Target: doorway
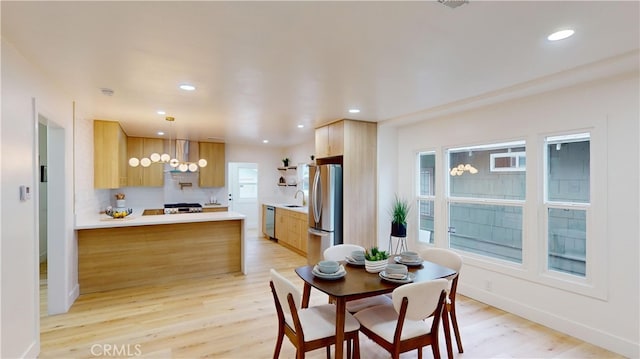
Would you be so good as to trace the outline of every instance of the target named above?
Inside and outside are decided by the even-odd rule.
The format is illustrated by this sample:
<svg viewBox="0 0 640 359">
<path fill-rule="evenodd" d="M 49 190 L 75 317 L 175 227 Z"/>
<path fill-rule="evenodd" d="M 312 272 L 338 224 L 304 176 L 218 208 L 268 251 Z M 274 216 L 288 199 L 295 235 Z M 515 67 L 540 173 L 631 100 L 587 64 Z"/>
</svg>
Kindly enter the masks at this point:
<svg viewBox="0 0 640 359">
<path fill-rule="evenodd" d="M 65 203 L 66 199 L 65 178 L 65 129 L 57 125 L 44 116 L 38 113 L 36 118 L 38 131 L 36 142 L 38 147 L 37 160 L 37 168 L 34 168 L 38 184 L 38 225 L 36 238 L 38 238 L 38 255 L 40 266 L 40 289 L 41 313 L 56 314 L 67 312 L 68 307 L 68 291 L 65 280 L 66 247 L 67 248 L 65 229 L 66 218 Z"/>
<path fill-rule="evenodd" d="M 245 225 L 246 229 L 257 229 L 258 225 L 258 167 L 256 163 L 230 162 L 228 166 L 229 200 L 229 210 L 244 214 L 246 216 L 245 221 Z"/>
</svg>

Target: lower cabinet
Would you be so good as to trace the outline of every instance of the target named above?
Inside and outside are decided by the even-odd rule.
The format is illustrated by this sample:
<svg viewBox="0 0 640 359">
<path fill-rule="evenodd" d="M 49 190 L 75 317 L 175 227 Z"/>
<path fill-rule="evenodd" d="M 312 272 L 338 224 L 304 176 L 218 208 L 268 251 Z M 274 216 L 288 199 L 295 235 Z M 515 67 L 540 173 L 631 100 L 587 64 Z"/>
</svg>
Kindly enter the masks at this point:
<svg viewBox="0 0 640 359">
<path fill-rule="evenodd" d="M 276 208 L 275 213 L 275 236 L 278 241 L 278 243 L 306 257 L 307 251 L 307 214 L 295 211 L 292 211 L 280 208 Z"/>
</svg>

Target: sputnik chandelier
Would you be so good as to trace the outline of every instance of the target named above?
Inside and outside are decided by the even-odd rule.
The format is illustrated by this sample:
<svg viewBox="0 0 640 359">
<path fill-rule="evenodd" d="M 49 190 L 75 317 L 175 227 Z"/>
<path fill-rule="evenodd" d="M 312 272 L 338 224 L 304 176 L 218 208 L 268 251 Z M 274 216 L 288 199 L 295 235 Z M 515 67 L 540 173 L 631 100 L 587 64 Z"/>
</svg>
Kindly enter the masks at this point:
<svg viewBox="0 0 640 359">
<path fill-rule="evenodd" d="M 200 159 L 196 162 L 191 162 L 181 161 L 176 158 L 172 158 L 168 153 L 158 154 L 160 153 L 153 153 L 148 156 L 140 159 L 133 157 L 128 160 L 129 166 L 133 167 L 137 167 L 140 165 L 143 167 L 148 167 L 154 163 L 159 163 L 163 164 L 168 163 L 171 167 L 183 172 L 196 172 L 199 168 L 206 167 L 207 163 L 206 159 Z M 175 120 L 175 118 L 169 116 L 164 119 L 172 124 Z M 171 152 L 171 146 L 172 142 L 170 133 L 169 146 L 169 152 Z"/>
</svg>

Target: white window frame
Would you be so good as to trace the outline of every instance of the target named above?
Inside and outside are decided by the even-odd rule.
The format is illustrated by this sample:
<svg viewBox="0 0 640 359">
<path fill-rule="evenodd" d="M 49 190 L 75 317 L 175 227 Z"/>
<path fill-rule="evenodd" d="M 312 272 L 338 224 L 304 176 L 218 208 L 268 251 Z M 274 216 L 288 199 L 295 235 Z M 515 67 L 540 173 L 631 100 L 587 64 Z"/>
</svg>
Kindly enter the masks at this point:
<svg viewBox="0 0 640 359">
<path fill-rule="evenodd" d="M 444 211 L 446 219 L 445 223 L 447 243 L 447 247 L 461 253 L 466 257 L 478 259 L 480 263 L 488 264 L 522 271 L 526 265 L 526 233 L 527 202 L 526 195 L 524 200 L 462 197 L 452 197 L 450 192 L 451 184 L 451 177 L 448 171 L 444 175 L 446 176 L 445 187 L 445 202 Z M 449 239 L 450 215 L 450 204 L 463 204 L 465 203 L 472 204 L 508 206 L 517 206 L 522 208 L 522 260 L 520 263 L 452 248 Z M 490 150 L 499 148 L 524 147 L 526 151 L 512 152 L 506 152 L 503 154 L 514 153 L 526 153 L 527 143 L 526 139 L 521 139 L 508 142 L 500 142 L 484 144 L 452 148 L 445 148 L 444 153 L 446 168 L 452 168 L 450 152 L 463 152 L 467 151 L 471 152 L 479 150 Z"/>
<path fill-rule="evenodd" d="M 548 276 L 576 282 L 582 284 L 590 283 L 590 270 L 588 254 L 589 250 L 589 242 L 591 242 L 589 230 L 591 219 L 592 184 L 589 189 L 590 192 L 589 203 L 577 202 L 551 201 L 548 199 L 549 187 L 548 178 L 549 145 L 574 142 L 581 142 L 588 140 L 591 144 L 591 133 L 583 133 L 563 135 L 547 136 L 543 139 L 543 166 L 542 171 L 543 181 L 543 209 L 544 239 L 543 266 L 543 273 Z M 550 208 L 557 209 L 582 210 L 586 211 L 586 244 L 585 263 L 585 277 L 552 269 L 549 268 L 549 240 L 548 236 L 549 230 L 549 217 L 548 213 Z M 590 164 L 590 179 L 592 173 Z M 591 159 L 591 150 L 589 156 Z"/>
<path fill-rule="evenodd" d="M 415 187 L 415 192 L 416 216 L 418 225 L 417 227 L 418 231 L 417 242 L 427 245 L 435 245 L 435 240 L 433 232 L 430 232 L 428 241 L 422 239 L 423 235 L 420 226 L 420 210 L 419 205 L 421 200 L 432 201 L 433 204 L 431 208 L 432 214 L 434 218 L 434 232 L 436 225 L 436 196 L 435 185 L 437 180 L 434 173 L 431 173 L 432 183 L 429 183 L 429 186 L 433 186 L 432 190 L 433 195 L 421 195 L 421 187 L 420 189 L 422 175 L 420 159 L 422 155 L 434 155 L 434 160 L 435 168 L 437 168 L 437 152 L 432 150 L 430 151 L 418 151 L 415 156 L 416 160 L 415 168 L 418 175 Z M 424 236 L 426 236 L 425 232 Z"/>
<path fill-rule="evenodd" d="M 520 158 L 526 158 L 526 152 L 508 152 L 504 153 L 494 153 L 490 154 L 490 172 L 507 172 L 522 171 L 526 171 L 526 161 L 524 166 L 520 166 Z M 497 158 L 511 158 L 512 161 L 510 161 L 513 165 L 509 167 L 496 167 L 495 162 Z"/>
<path fill-rule="evenodd" d="M 542 167 L 539 172 L 540 179 L 543 189 L 539 204 L 539 238 L 537 250 L 539 254 L 537 258 L 538 262 L 538 275 L 541 283 L 564 290 L 603 300 L 608 300 L 607 263 L 606 255 L 608 239 L 606 235 L 606 191 L 597 191 L 596 188 L 607 188 L 606 174 L 608 170 L 607 164 L 606 130 L 603 125 L 598 131 L 593 128 L 571 131 L 541 134 L 539 138 L 539 144 L 542 156 Z M 590 203 L 570 203 L 556 201 L 548 204 L 547 186 L 548 150 L 549 138 L 572 135 L 577 137 L 584 133 L 590 133 Z M 586 252 L 585 277 L 548 269 L 548 208 L 564 208 L 558 206 L 564 206 L 571 209 L 586 209 L 586 239 Z"/>
</svg>

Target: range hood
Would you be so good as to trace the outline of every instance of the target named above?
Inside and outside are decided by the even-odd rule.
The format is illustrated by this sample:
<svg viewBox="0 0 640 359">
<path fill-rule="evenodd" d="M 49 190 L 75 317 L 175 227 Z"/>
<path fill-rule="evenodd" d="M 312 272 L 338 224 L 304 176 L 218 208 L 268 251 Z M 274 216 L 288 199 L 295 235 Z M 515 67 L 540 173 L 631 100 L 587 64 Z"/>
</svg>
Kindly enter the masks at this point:
<svg viewBox="0 0 640 359">
<path fill-rule="evenodd" d="M 175 146 L 175 159 L 181 164 L 171 171 L 172 173 L 177 172 L 186 172 L 186 170 L 179 169 L 182 167 L 182 164 L 186 164 L 190 167 L 195 165 L 194 169 L 189 168 L 189 172 L 194 172 L 198 170 L 198 167 L 205 167 L 207 163 L 205 160 L 199 158 L 199 147 L 197 141 L 192 141 L 181 139 L 177 139 L 174 144 Z"/>
</svg>

